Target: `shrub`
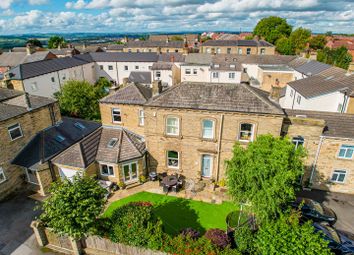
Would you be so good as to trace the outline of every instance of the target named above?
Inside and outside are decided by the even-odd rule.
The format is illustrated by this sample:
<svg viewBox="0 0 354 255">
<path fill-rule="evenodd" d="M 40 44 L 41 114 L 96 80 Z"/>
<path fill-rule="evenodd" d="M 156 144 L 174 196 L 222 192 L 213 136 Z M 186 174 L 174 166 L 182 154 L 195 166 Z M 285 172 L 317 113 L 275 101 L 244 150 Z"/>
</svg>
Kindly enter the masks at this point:
<svg viewBox="0 0 354 255">
<path fill-rule="evenodd" d="M 144 183 L 148 180 L 147 179 L 145 175 L 140 175 L 139 177 L 139 181 L 140 183 Z"/>
<path fill-rule="evenodd" d="M 173 238 L 169 237 L 165 237 L 163 246 L 161 250 L 167 253 L 178 255 L 214 255 L 219 254 L 218 249 L 214 246 L 212 244 L 209 240 L 203 237 L 197 239 L 193 239 L 189 236 L 179 235 Z"/>
<path fill-rule="evenodd" d="M 135 246 L 145 247 L 153 249 L 159 249 L 161 245 L 163 236 L 162 227 L 162 222 L 155 217 L 152 211 L 153 208 L 151 203 L 145 202 L 134 202 L 122 206 L 113 211 L 111 218 L 112 222 L 112 225 L 110 233 L 110 238 L 113 242 L 117 242 Z"/>
<path fill-rule="evenodd" d="M 196 239 L 200 237 L 200 232 L 199 232 L 196 230 L 192 228 L 185 228 L 187 229 L 183 229 L 180 233 L 181 235 L 185 237 L 189 236 L 192 239 Z"/>
<path fill-rule="evenodd" d="M 255 235 L 254 237 L 254 233 L 249 225 L 250 224 L 246 224 L 242 226 L 237 228 L 235 232 L 235 236 L 234 238 L 237 246 L 237 250 L 243 253 L 252 254 L 254 254 L 254 244 L 253 246 Z"/>
<path fill-rule="evenodd" d="M 209 239 L 211 242 L 213 244 L 219 248 L 222 249 L 224 249 L 231 244 L 230 239 L 227 234 L 223 230 L 219 229 L 209 229 L 205 234 L 205 238 Z"/>
</svg>

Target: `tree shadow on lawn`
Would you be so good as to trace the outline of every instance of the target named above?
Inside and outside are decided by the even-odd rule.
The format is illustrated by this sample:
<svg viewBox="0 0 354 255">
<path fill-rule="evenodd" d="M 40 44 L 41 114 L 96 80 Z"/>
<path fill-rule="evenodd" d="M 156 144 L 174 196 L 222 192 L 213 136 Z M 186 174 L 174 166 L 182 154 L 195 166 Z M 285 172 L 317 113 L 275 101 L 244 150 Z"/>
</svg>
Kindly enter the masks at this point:
<svg viewBox="0 0 354 255">
<path fill-rule="evenodd" d="M 177 235 L 180 231 L 186 228 L 192 228 L 200 232 L 200 234 L 204 234 L 205 230 L 203 226 L 199 222 L 199 217 L 196 211 L 190 207 L 190 201 L 183 199 L 179 199 L 167 202 L 156 205 L 154 209 L 154 213 L 160 218 L 163 223 L 164 231 L 171 236 Z"/>
</svg>

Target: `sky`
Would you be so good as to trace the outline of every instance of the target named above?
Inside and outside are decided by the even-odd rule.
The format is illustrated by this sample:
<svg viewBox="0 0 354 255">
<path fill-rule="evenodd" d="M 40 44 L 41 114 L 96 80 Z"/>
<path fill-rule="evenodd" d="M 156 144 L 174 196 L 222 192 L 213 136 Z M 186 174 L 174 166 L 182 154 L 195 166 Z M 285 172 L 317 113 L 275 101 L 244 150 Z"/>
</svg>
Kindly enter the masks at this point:
<svg viewBox="0 0 354 255">
<path fill-rule="evenodd" d="M 260 19 L 272 15 L 280 16 L 287 19 L 289 23 L 295 27 L 306 27 L 317 33 L 329 31 L 341 33 L 354 33 L 354 0 L 206 0 L 202 1 L 198 0 L 0 0 L 0 34 L 47 33 L 94 32 L 117 32 L 122 33 L 133 32 L 142 32 L 217 31 L 251 31 Z"/>
</svg>

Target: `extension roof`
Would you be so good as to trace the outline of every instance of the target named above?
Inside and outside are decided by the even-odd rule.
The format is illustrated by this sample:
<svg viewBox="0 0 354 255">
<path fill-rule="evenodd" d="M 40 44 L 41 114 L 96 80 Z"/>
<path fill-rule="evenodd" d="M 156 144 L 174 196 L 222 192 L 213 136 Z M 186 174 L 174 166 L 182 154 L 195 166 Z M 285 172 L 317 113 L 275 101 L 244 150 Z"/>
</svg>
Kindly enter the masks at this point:
<svg viewBox="0 0 354 255">
<path fill-rule="evenodd" d="M 125 104 L 142 105 L 146 103 L 152 96 L 152 94 L 151 89 L 143 85 L 139 84 L 133 84 L 135 83 L 127 85 L 127 86 L 120 89 L 112 95 L 109 95 L 100 100 L 100 103 L 119 104 Z"/>
</svg>

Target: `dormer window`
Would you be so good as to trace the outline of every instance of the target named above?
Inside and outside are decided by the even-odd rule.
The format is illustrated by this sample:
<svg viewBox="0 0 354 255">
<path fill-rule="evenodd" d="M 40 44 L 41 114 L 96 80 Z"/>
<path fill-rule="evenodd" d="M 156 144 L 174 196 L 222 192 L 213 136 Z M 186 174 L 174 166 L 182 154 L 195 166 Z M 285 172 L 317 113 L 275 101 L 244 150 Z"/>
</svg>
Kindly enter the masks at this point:
<svg viewBox="0 0 354 255">
<path fill-rule="evenodd" d="M 111 138 L 108 143 L 107 146 L 109 148 L 113 148 L 116 144 L 118 142 L 118 138 Z"/>
</svg>

